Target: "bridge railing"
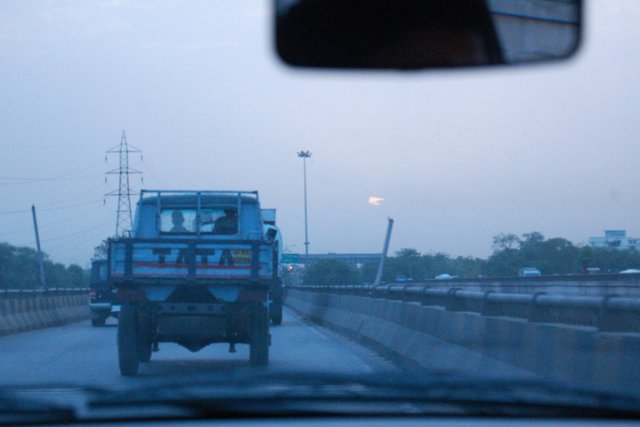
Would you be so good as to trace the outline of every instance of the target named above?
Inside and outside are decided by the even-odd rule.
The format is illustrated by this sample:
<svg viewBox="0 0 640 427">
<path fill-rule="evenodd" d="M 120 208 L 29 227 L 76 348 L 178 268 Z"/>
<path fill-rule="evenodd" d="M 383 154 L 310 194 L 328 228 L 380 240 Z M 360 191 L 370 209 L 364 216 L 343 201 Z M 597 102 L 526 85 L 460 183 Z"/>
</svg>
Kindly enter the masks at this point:
<svg viewBox="0 0 640 427">
<path fill-rule="evenodd" d="M 579 275 L 553 275 L 533 277 L 464 278 L 442 279 L 444 280 L 433 279 L 418 281 L 395 283 L 390 283 L 383 286 L 400 287 L 409 286 L 419 288 L 427 287 L 437 289 L 461 289 L 473 291 L 492 291 L 504 293 L 511 293 L 534 294 L 540 292 L 551 294 L 566 294 L 604 296 L 612 294 L 631 297 L 640 297 L 640 274 L 598 274 L 590 275 L 583 274 Z"/>
<path fill-rule="evenodd" d="M 547 284 L 551 282 L 576 282 L 601 284 L 607 282 L 617 282 L 640 283 L 640 273 L 600 273 L 596 274 L 577 274 L 529 276 L 480 277 L 474 278 L 457 277 L 455 276 L 447 279 L 430 279 L 418 281 L 421 283 L 443 284 L 450 283 L 505 283 Z"/>
<path fill-rule="evenodd" d="M 487 291 L 476 291 L 457 288 L 436 288 L 423 284 L 389 284 L 376 287 L 365 285 L 329 286 L 298 286 L 290 288 L 308 291 L 326 293 L 364 296 L 438 307 L 448 311 L 473 312 L 483 316 L 508 317 L 539 323 L 554 323 L 595 328 L 603 332 L 627 332 L 640 333 L 640 298 L 626 297 L 614 295 L 593 296 L 589 295 L 548 294 L 540 292 L 530 294 Z"/>
</svg>

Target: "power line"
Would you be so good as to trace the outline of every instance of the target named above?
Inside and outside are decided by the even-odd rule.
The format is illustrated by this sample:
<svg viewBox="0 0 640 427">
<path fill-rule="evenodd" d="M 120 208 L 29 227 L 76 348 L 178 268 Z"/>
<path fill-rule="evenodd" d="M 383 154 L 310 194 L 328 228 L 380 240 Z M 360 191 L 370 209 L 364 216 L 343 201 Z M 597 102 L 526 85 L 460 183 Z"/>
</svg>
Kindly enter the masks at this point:
<svg viewBox="0 0 640 427">
<path fill-rule="evenodd" d="M 73 196 L 62 199 L 56 200 L 55 202 L 39 205 L 39 210 L 48 210 L 49 208 L 63 204 L 68 201 L 76 199 L 97 189 L 104 186 L 106 184 L 102 183 L 97 186 L 92 186 L 74 194 Z M 26 209 L 17 209 L 0 211 L 0 215 L 10 215 L 21 214 L 30 212 L 30 209 L 24 208 Z M 72 208 L 78 205 L 71 205 Z"/>
<path fill-rule="evenodd" d="M 16 210 L 0 211 L 0 215 L 11 215 L 25 213 L 31 211 L 28 209 L 19 209 L 21 210 Z"/>
<path fill-rule="evenodd" d="M 74 236 L 59 243 L 55 244 L 49 248 L 49 250 L 58 252 L 71 246 L 77 248 L 81 247 L 84 244 L 88 244 L 92 246 L 91 251 L 89 258 L 93 253 L 93 248 L 105 238 L 98 238 L 92 243 L 87 243 L 87 236 L 82 236 Z M 83 248 L 83 254 L 87 255 L 86 254 Z M 97 228 L 93 230 L 100 230 Z M 107 224 L 100 224 L 103 225 L 109 225 Z M 94 242 L 98 242 L 97 244 Z"/>
<path fill-rule="evenodd" d="M 68 234 L 57 236 L 50 238 L 45 239 L 41 239 L 41 242 L 63 241 L 60 245 L 66 244 L 68 239 L 74 240 L 80 237 L 84 237 L 83 234 L 90 232 L 105 226 L 104 222 L 86 229 L 81 230 Z M 30 247 L 31 243 L 21 243 L 13 246 L 22 247 Z"/>
<path fill-rule="evenodd" d="M 93 199 L 93 200 L 76 204 L 56 207 L 44 208 L 40 209 L 40 211 L 51 211 L 66 210 L 75 208 L 89 205 L 102 201 L 102 199 Z"/>
<path fill-rule="evenodd" d="M 102 206 L 97 206 L 91 209 L 81 211 L 75 215 L 67 216 L 63 219 L 47 223 L 40 224 L 40 228 L 45 231 L 48 227 L 61 224 L 84 216 L 93 213 L 98 210 L 102 208 Z M 30 231 L 32 230 L 32 227 L 15 230 L 12 230 L 8 232 L 0 232 L 0 237 L 5 238 L 5 237 Z"/>
<path fill-rule="evenodd" d="M 63 199 L 61 199 L 51 203 L 43 205 L 42 206 L 41 208 L 46 208 L 61 204 L 70 200 L 73 200 L 79 197 L 98 189 L 102 187 L 106 184 L 102 183 L 96 186 L 93 186 L 81 192 L 77 193 L 70 197 Z"/>
<path fill-rule="evenodd" d="M 83 148 L 90 149 L 91 147 L 86 144 L 82 143 L 70 144 L 34 144 L 22 143 L 17 147 L 19 148 L 40 149 L 38 150 L 49 149 L 56 150 L 68 148 L 72 148 L 75 150 Z"/>
<path fill-rule="evenodd" d="M 143 167 L 145 172 L 149 174 L 158 187 L 163 187 L 159 180 L 148 166 L 147 162 L 143 162 L 145 163 L 142 163 L 142 167 Z"/>
<path fill-rule="evenodd" d="M 56 207 L 45 207 L 38 210 L 41 212 L 45 212 L 63 210 L 71 209 L 84 206 L 90 205 L 101 201 L 104 199 L 93 199 L 93 200 L 75 204 L 70 205 L 56 206 L 53 204 L 45 205 L 48 206 L 54 206 Z M 22 210 L 4 211 L 0 211 L 0 215 L 12 215 L 26 213 L 30 212 L 30 209 L 20 209 Z"/>
<path fill-rule="evenodd" d="M 73 233 L 68 234 L 51 238 L 44 239 L 40 240 L 43 242 L 47 242 L 63 240 L 83 234 L 97 229 L 101 227 L 104 227 L 105 223 L 101 223 L 97 225 L 89 228 L 77 231 Z"/>
<path fill-rule="evenodd" d="M 74 177 L 60 178 L 38 179 L 34 179 L 29 181 L 3 182 L 0 182 L 0 186 L 21 185 L 39 183 L 43 183 L 65 181 L 69 181 L 78 180 L 97 177 L 103 174 L 91 174 L 93 175 L 78 176 Z"/>
<path fill-rule="evenodd" d="M 64 224 L 65 223 L 82 217 L 93 213 L 102 208 L 102 206 L 97 206 L 92 209 L 88 209 L 80 212 L 74 215 L 68 216 L 62 219 L 56 221 L 40 224 L 40 228 L 46 232 L 46 229 L 54 225 Z M 8 236 L 12 236 L 16 234 L 24 233 L 33 229 L 32 227 L 27 227 L 16 230 L 12 230 L 8 232 L 0 232 L 0 237 L 4 238 Z"/>
<path fill-rule="evenodd" d="M 104 208 L 101 206 L 95 206 L 94 208 L 86 210 L 81 211 L 75 215 L 67 216 L 64 218 L 60 220 L 48 223 L 41 224 L 40 226 L 43 230 L 50 226 L 55 225 L 56 225 L 70 221 L 79 218 L 88 214 L 93 213 L 98 210 Z"/>
<path fill-rule="evenodd" d="M 95 169 L 96 165 L 94 165 L 78 170 L 74 171 L 47 177 L 27 177 L 5 176 L 0 176 L 0 180 L 11 181 L 14 182 L 0 182 L 0 185 L 8 185 L 23 184 L 46 181 L 72 180 L 75 179 L 84 179 L 89 177 L 100 176 L 100 174 L 94 175 L 74 177 L 73 175 Z"/>
</svg>

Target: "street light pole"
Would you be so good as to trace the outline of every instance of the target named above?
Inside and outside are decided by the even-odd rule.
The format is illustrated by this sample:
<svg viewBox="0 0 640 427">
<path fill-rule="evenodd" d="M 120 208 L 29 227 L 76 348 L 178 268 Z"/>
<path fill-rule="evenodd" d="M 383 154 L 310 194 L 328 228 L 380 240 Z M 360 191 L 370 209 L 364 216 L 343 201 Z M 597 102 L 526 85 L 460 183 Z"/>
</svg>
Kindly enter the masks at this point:
<svg viewBox="0 0 640 427">
<path fill-rule="evenodd" d="M 303 159 L 303 170 L 304 192 L 304 211 L 305 233 L 305 243 L 304 241 L 305 249 L 305 255 L 304 264 L 306 270 L 309 251 L 308 226 L 307 205 L 307 190 L 306 167 L 306 159 L 311 157 L 311 151 L 298 151 L 297 156 Z"/>
<path fill-rule="evenodd" d="M 43 261 L 43 255 L 41 249 L 39 234 L 38 226 L 37 222 L 35 205 L 32 205 L 31 209 L 35 235 L 35 241 L 36 239 L 38 262 L 39 266 L 40 280 L 41 289 L 46 291 L 47 287 L 45 277 L 44 266 Z"/>
</svg>

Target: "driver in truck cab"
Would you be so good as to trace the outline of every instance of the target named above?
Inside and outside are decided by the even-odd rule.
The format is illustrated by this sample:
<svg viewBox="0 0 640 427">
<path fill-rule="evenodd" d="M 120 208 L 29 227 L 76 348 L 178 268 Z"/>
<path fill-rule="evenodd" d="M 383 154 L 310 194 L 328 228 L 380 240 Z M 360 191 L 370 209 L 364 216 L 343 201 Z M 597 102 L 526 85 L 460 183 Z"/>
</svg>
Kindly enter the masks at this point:
<svg viewBox="0 0 640 427">
<path fill-rule="evenodd" d="M 215 234 L 228 235 L 237 234 L 237 226 L 238 220 L 236 210 L 231 208 L 225 208 L 224 211 L 224 215 L 216 219 L 213 232 Z"/>
</svg>

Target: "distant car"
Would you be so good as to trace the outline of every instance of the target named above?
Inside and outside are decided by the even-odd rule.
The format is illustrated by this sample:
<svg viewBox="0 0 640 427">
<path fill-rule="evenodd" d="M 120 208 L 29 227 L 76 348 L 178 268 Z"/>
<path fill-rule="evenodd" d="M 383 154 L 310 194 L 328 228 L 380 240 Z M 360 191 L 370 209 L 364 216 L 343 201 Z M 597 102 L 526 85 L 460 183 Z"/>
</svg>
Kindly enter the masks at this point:
<svg viewBox="0 0 640 427">
<path fill-rule="evenodd" d="M 524 267 L 519 269 L 518 276 L 521 277 L 536 277 L 541 276 L 541 273 L 539 269 L 532 267 Z"/>
<path fill-rule="evenodd" d="M 627 270 L 620 271 L 619 275 L 620 274 L 636 274 L 640 273 L 640 269 L 625 269 Z"/>
<path fill-rule="evenodd" d="M 415 280 L 411 277 L 408 277 L 403 275 L 399 275 L 395 277 L 395 282 L 398 283 L 407 282 L 411 282 Z"/>
<path fill-rule="evenodd" d="M 455 277 L 447 273 L 443 273 L 436 276 L 435 277 L 436 280 L 445 280 L 452 279 Z"/>
</svg>

